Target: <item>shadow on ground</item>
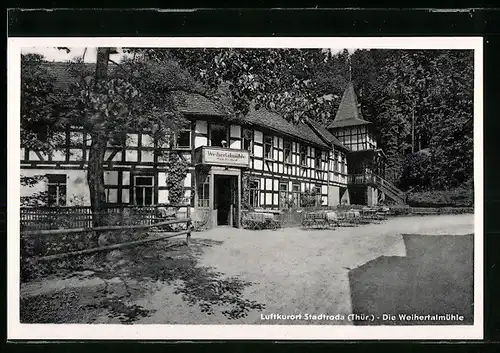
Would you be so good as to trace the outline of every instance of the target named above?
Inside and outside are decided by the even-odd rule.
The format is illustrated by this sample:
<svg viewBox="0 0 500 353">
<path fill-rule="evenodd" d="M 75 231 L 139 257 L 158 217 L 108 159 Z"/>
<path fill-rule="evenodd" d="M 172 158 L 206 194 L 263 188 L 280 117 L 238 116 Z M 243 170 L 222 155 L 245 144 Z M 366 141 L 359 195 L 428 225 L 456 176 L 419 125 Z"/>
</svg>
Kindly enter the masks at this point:
<svg viewBox="0 0 500 353">
<path fill-rule="evenodd" d="M 427 324 L 440 325 L 473 324 L 473 280 L 474 276 L 473 257 L 473 234 L 451 236 L 435 235 L 403 235 L 407 257 L 381 256 L 349 272 L 349 279 L 353 314 L 373 315 L 373 321 L 360 320 L 355 322 L 356 325 L 423 325 Z M 402 314 L 433 315 L 455 314 L 463 316 L 463 320 L 438 320 L 403 317 Z M 384 315 L 394 315 L 391 319 Z"/>
<path fill-rule="evenodd" d="M 139 298 L 149 295 L 148 291 L 154 291 L 154 286 L 160 284 L 173 285 L 175 294 L 180 294 L 189 305 L 198 305 L 203 313 L 211 316 L 216 309 L 229 319 L 238 319 L 246 316 L 250 310 L 262 310 L 264 305 L 244 298 L 242 293 L 250 283 L 235 277 L 225 277 L 223 273 L 215 271 L 211 268 L 198 265 L 198 257 L 209 247 L 219 245 L 223 242 L 203 239 L 193 239 L 189 248 L 181 241 L 172 241 L 168 247 L 162 242 L 141 246 L 118 252 L 108 254 L 107 258 L 94 259 L 92 269 L 87 265 L 81 269 L 74 260 L 71 268 L 59 269 L 59 278 L 85 280 L 98 278 L 103 284 L 98 287 L 64 288 L 53 293 L 21 298 L 20 309 L 21 323 L 93 323 L 96 317 L 103 316 L 121 323 L 130 324 L 154 312 L 133 303 Z M 77 278 L 82 270 L 88 273 L 85 279 Z"/>
</svg>

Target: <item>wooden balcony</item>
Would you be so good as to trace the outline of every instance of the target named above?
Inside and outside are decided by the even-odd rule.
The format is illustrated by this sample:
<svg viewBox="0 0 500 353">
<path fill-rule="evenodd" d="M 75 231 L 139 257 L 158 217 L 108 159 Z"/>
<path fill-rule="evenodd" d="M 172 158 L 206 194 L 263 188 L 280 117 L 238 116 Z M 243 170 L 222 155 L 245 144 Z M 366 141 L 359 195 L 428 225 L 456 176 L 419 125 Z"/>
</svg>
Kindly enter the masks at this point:
<svg viewBox="0 0 500 353">
<path fill-rule="evenodd" d="M 406 200 L 406 194 L 391 183 L 387 181 L 378 175 L 374 174 L 364 173 L 366 174 L 352 174 L 348 175 L 348 184 L 355 185 L 368 185 L 376 187 L 383 192 L 392 199 L 398 203 L 404 204 Z"/>
<path fill-rule="evenodd" d="M 366 173 L 362 174 L 349 174 L 347 178 L 347 183 L 350 184 L 369 185 L 373 185 L 377 182 L 375 174 L 371 174 Z"/>
</svg>

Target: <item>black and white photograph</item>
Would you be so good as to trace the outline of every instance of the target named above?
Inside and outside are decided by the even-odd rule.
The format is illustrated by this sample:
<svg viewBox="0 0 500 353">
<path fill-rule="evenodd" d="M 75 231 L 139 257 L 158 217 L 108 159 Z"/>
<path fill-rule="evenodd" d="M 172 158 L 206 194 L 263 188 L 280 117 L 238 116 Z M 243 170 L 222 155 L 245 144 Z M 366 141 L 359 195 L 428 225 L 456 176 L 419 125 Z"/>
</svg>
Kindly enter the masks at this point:
<svg viewBox="0 0 500 353">
<path fill-rule="evenodd" d="M 9 221 L 8 255 L 9 259 L 9 327 L 18 337 L 77 338 L 361 338 L 480 338 L 482 334 L 482 205 L 482 164 L 482 114 L 481 39 L 477 38 L 374 38 L 252 38 L 218 38 L 148 39 L 34 38 L 13 40 L 9 44 L 9 102 Z"/>
</svg>

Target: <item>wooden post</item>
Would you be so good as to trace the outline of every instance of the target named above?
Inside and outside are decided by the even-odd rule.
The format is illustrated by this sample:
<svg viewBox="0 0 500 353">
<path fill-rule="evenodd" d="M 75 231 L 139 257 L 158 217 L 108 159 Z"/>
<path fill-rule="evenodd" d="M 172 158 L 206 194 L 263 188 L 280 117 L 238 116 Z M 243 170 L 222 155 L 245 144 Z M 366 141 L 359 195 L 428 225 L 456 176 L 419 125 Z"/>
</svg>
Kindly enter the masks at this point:
<svg viewBox="0 0 500 353">
<path fill-rule="evenodd" d="M 186 240 L 186 244 L 189 248 L 192 227 L 191 214 L 190 209 L 191 205 L 190 202 L 187 206 L 186 218 L 188 219 L 187 224 L 186 222 L 187 229 Z"/>
<path fill-rule="evenodd" d="M 415 153 L 415 103 L 414 101 L 412 108 L 412 153 Z"/>
<path fill-rule="evenodd" d="M 189 248 L 190 243 L 191 233 L 192 226 L 191 225 L 191 221 L 188 221 L 187 224 L 187 229 L 186 240 L 186 244 Z"/>
</svg>

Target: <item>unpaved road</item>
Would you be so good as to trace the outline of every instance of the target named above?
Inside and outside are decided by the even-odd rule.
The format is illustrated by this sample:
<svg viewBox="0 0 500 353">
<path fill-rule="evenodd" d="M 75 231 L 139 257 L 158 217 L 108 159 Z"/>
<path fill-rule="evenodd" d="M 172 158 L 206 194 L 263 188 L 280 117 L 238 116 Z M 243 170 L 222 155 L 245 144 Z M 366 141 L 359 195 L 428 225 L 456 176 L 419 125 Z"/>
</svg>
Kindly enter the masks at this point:
<svg viewBox="0 0 500 353">
<path fill-rule="evenodd" d="M 408 308 L 405 297 L 415 305 L 415 293 L 412 298 L 407 281 L 412 281 L 412 291 L 423 292 L 437 286 L 426 275 L 430 268 L 413 274 L 414 263 L 387 267 L 369 277 L 396 274 L 382 287 L 366 282 L 367 270 L 373 271 L 379 266 L 388 266 L 388 260 L 405 258 L 407 249 L 402 234 L 436 235 L 447 242 L 438 244 L 445 256 L 429 252 L 425 262 L 433 263 L 433 270 L 448 274 L 440 282 L 455 281 L 466 275 L 472 266 L 468 258 L 471 248 L 453 246 L 467 234 L 473 233 L 473 215 L 451 215 L 444 216 L 404 217 L 387 220 L 382 223 L 332 230 L 303 230 L 295 228 L 272 231 L 250 231 L 223 227 L 193 235 L 194 248 L 198 247 L 194 262 L 178 267 L 180 272 L 187 268 L 199 269 L 203 273 L 178 294 L 176 289 L 198 272 L 193 272 L 187 277 L 169 273 L 168 281 L 161 280 L 166 276 L 130 275 L 129 290 L 134 293 L 124 300 L 135 312 L 143 310 L 143 314 L 134 316 L 134 322 L 140 324 L 292 324 L 353 324 L 346 317 L 354 311 L 353 304 L 366 309 L 387 310 L 387 303 L 382 303 L 384 296 L 389 298 L 393 306 L 400 302 Z M 92 289 L 103 284 L 91 276 L 90 279 L 51 280 L 22 286 L 22 293 L 33 302 L 42 293 L 68 291 L 76 294 L 81 307 L 98 299 Z M 236 286 L 240 291 L 220 303 L 213 302 L 210 314 L 202 310 L 197 299 L 190 303 L 188 299 L 202 296 L 219 279 L 211 279 L 201 291 L 196 289 L 196 282 L 204 283 L 206 277 L 235 278 L 252 284 Z M 120 323 L 115 315 L 109 315 L 109 311 L 120 311 L 116 304 L 90 310 L 85 310 L 66 319 L 55 309 L 49 314 L 65 322 Z M 458 289 L 465 294 L 452 298 L 456 310 L 471 303 L 469 288 L 472 278 L 464 278 Z M 330 319 L 304 321 L 272 319 L 270 315 L 307 314 L 315 315 L 331 315 Z M 222 310 L 235 305 L 250 308 L 244 317 L 230 318 Z M 446 261 L 465 255 L 462 268 Z M 437 248 L 431 237 L 425 237 L 422 247 Z M 250 304 L 234 300 L 235 296 L 263 305 L 255 308 Z M 232 289 L 216 289 L 222 297 Z M 162 264 L 163 257 L 159 256 L 152 264 Z M 370 286 L 370 291 L 366 293 L 359 289 Z M 332 319 L 334 315 L 345 315 L 339 320 Z M 386 279 L 381 277 L 375 282 L 382 284 Z M 374 293 L 380 295 L 377 300 L 370 297 Z M 36 315 L 31 315 L 30 323 L 36 321 Z M 111 281 L 116 285 L 120 281 L 115 278 Z M 448 286 L 445 290 L 458 291 Z M 127 278 L 129 270 L 121 278 Z M 154 273 L 165 273 L 164 269 Z M 138 259 L 138 266 L 144 262 Z M 51 322 L 45 316 L 44 322 Z"/>
</svg>

